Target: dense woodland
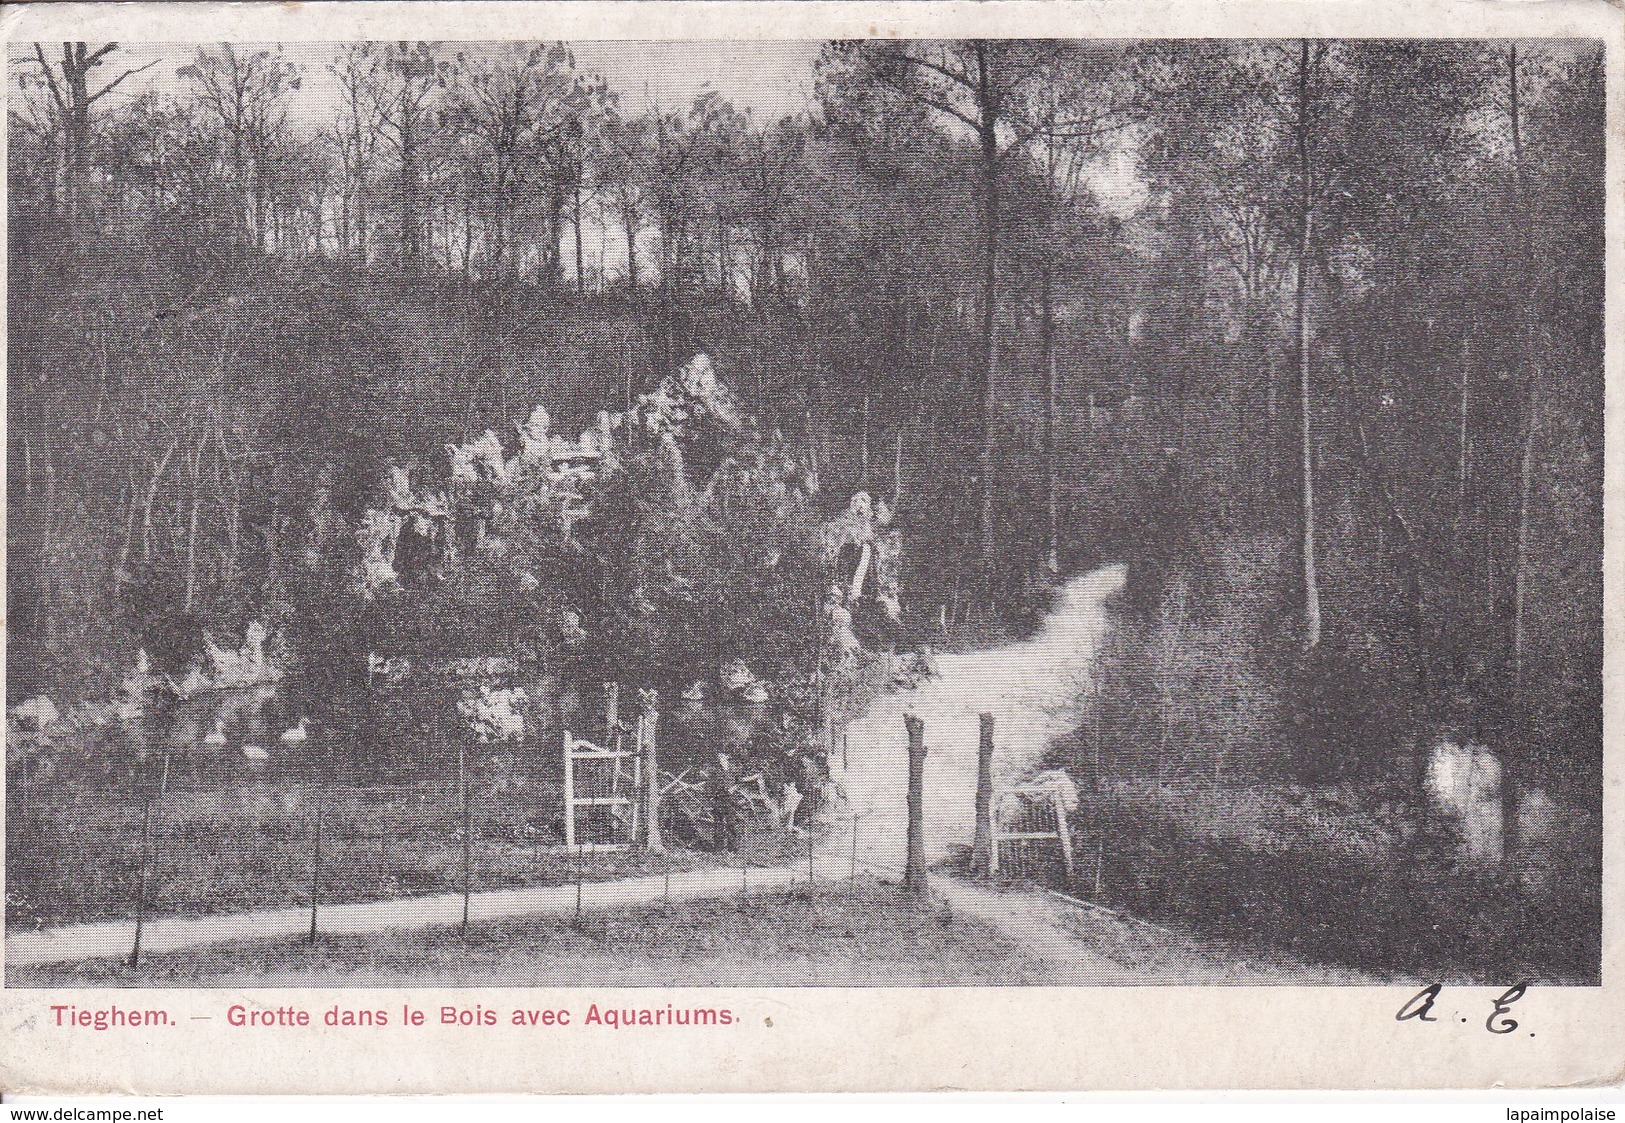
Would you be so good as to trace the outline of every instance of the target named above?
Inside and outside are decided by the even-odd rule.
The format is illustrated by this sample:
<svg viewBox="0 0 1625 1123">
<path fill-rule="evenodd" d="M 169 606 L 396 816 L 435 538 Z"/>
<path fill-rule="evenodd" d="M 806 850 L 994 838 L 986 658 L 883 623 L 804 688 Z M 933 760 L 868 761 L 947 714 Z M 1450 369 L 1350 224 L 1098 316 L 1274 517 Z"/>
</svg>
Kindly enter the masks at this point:
<svg viewBox="0 0 1625 1123">
<path fill-rule="evenodd" d="M 365 43 L 314 54 L 240 44 L 177 48 L 153 62 L 116 44 L 57 43 L 13 51 L 9 129 L 8 695 L 105 693 L 141 647 L 181 659 L 201 626 L 225 637 L 268 617 L 291 648 L 336 642 L 343 557 L 305 562 L 327 519 L 354 519 L 377 497 L 390 462 L 421 462 L 487 428 L 507 433 L 539 402 L 571 433 L 632 402 L 696 352 L 820 480 L 818 519 L 862 488 L 895 500 L 907 544 L 902 600 L 914 639 L 1031 621 L 1058 575 L 1125 559 L 1134 612 L 1178 630 L 1149 693 L 1218 696 L 1231 728 L 1184 723 L 1188 751 L 1222 739 L 1267 695 L 1246 734 L 1330 756 L 1395 712 L 1497 722 L 1590 769 L 1600 757 L 1604 99 L 1601 45 L 1571 42 L 1208 41 L 1126 44 L 1006 41 L 829 43 L 809 114 L 765 121 L 709 91 L 685 107 L 639 107 L 556 46 Z M 710 527 L 704 562 L 669 581 L 697 581 L 705 624 L 683 634 L 764 635 L 760 573 L 730 552 L 751 536 L 745 521 Z M 480 573 L 417 605 L 425 644 L 480 650 L 485 622 L 518 612 Z M 560 599 L 501 642 L 543 646 Z M 623 642 L 626 674 L 680 630 Z M 626 525 L 659 527 L 660 503 L 630 495 Z M 561 586 L 581 572 L 541 545 Z M 642 532 L 628 556 L 659 581 Z"/>
</svg>

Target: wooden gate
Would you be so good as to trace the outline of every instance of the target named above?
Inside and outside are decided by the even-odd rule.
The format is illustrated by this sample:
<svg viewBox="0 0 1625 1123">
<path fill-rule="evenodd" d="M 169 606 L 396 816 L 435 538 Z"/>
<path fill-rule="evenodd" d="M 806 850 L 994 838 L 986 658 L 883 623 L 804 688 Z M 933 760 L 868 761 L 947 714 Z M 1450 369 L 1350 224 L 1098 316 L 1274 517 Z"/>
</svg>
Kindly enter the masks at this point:
<svg viewBox="0 0 1625 1123">
<path fill-rule="evenodd" d="M 568 848 L 583 850 L 625 850 L 638 840 L 640 823 L 641 765 L 637 748 L 626 748 L 618 732 L 612 747 L 604 747 L 572 736 L 567 730 L 564 734 L 564 811 L 565 843 Z"/>
<path fill-rule="evenodd" d="M 989 856 L 990 872 L 996 874 L 1001 866 L 1001 854 L 1006 844 L 1016 844 L 1022 854 L 1017 858 L 1018 875 L 1024 872 L 1026 849 L 1033 843 L 1051 842 L 1058 848 L 1069 884 L 1073 876 L 1072 841 L 1062 792 L 1052 785 L 1028 785 L 1007 789 L 998 796 L 993 812 L 992 844 Z"/>
</svg>

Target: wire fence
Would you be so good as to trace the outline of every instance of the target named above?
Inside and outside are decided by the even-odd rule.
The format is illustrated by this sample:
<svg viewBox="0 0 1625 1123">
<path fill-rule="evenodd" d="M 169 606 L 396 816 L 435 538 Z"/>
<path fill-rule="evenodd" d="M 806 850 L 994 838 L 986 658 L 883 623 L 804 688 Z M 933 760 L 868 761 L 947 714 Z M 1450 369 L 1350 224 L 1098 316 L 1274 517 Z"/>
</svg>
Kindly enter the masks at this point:
<svg viewBox="0 0 1625 1123">
<path fill-rule="evenodd" d="M 225 786 L 176 781 L 160 776 L 96 790 L 48 790 L 15 777 L 10 789 L 6 854 L 8 923 L 16 928 L 126 917 L 136 914 L 198 914 L 310 904 L 311 900 L 364 900 L 564 882 L 624 875 L 642 860 L 636 855 L 577 854 L 563 849 L 561 787 L 553 781 L 458 784 L 455 779 L 368 785 L 270 779 Z M 661 860 L 682 862 L 680 853 Z"/>
<path fill-rule="evenodd" d="M 692 849 L 600 851 L 565 847 L 562 786 L 558 779 L 520 775 L 480 776 L 372 784 L 331 781 L 316 775 L 264 775 L 225 782 L 155 763 L 122 783 L 79 788 L 11 770 L 6 839 L 7 923 L 12 930 L 97 921 L 212 914 L 461 893 L 532 886 L 552 886 L 676 872 L 704 866 L 737 865 L 747 890 L 752 867 L 807 865 L 810 878 L 815 872 L 811 835 L 786 833 L 779 825 L 743 817 L 737 840 L 726 855 Z"/>
<path fill-rule="evenodd" d="M 773 868 L 774 878 L 759 877 L 757 885 L 782 884 L 786 870 L 808 879 L 896 878 L 902 871 L 873 861 L 868 851 L 902 826 L 826 806 L 821 837 L 788 823 L 742 820 L 738 839 L 725 854 L 692 849 L 607 851 L 565 846 L 563 784 L 558 778 L 503 767 L 484 774 L 477 762 L 442 777 L 364 784 L 312 767 L 229 775 L 167 757 L 145 760 L 122 781 L 76 786 L 39 771 L 9 770 L 6 844 L 7 924 L 13 930 L 105 920 L 136 921 L 134 958 L 138 958 L 141 923 L 154 918 L 296 908 L 310 908 L 312 937 L 317 934 L 322 906 L 462 893 L 466 908 L 471 895 L 493 889 L 577 885 L 609 879 L 667 875 L 701 867 L 737 868 L 739 892 L 751 893 L 753 870 Z M 1053 843 L 1003 841 L 997 879 L 1087 892 L 1083 878 L 1067 878 Z M 999 824 L 1006 829 L 1031 826 L 1025 811 Z"/>
</svg>

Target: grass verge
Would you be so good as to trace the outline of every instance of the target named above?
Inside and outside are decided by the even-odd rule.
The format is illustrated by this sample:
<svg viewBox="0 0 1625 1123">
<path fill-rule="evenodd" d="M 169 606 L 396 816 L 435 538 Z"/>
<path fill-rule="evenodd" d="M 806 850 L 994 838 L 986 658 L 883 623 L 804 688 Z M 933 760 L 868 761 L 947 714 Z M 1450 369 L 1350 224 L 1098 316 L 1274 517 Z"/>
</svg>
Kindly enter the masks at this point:
<svg viewBox="0 0 1625 1123">
<path fill-rule="evenodd" d="M 7 969 L 8 987 L 77 986 L 112 987 L 389 986 L 932 986 L 1041 984 L 1046 981 L 1044 963 L 993 929 L 887 883 L 861 881 L 702 901 L 659 903 L 574 918 L 526 918 L 479 925 L 465 933 L 445 928 L 321 936 L 315 944 L 260 941 L 213 946 L 154 956 L 133 970 L 118 959 Z"/>
<path fill-rule="evenodd" d="M 309 905 L 313 885 L 324 903 L 384 900 L 459 891 L 463 888 L 462 819 L 456 793 L 443 787 L 368 789 L 245 786 L 203 791 L 171 790 L 150 815 L 151 859 L 145 890 L 147 916 L 190 916 Z M 90 792 L 32 801 L 10 800 L 6 844 L 7 925 L 14 930 L 134 916 L 144 851 L 143 808 L 128 792 L 117 798 Z M 548 827 L 558 802 L 524 793 L 480 800 L 472 807 L 468 878 L 473 891 L 607 880 L 725 864 L 778 865 L 803 860 L 805 844 L 757 823 L 744 827 L 737 856 L 678 848 L 656 857 L 638 852 L 572 852 L 553 844 Z M 319 801 L 322 821 L 318 867 L 315 824 Z"/>
</svg>

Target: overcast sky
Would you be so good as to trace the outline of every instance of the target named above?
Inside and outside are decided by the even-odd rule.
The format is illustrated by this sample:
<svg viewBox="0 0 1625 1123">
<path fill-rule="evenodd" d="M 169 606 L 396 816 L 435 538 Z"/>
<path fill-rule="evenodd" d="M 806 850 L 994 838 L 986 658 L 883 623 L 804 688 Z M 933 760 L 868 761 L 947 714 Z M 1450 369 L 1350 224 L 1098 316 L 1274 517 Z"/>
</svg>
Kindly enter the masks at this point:
<svg viewBox="0 0 1625 1123">
<path fill-rule="evenodd" d="M 763 122 L 809 109 L 813 93 L 813 67 L 823 41 L 761 42 L 757 41 L 623 42 L 571 42 L 579 70 L 603 75 L 620 95 L 625 109 L 636 114 L 653 103 L 668 109 L 685 109 L 708 85 Z M 122 84 L 114 96 L 135 96 L 148 89 L 178 90 L 186 84 L 174 72 L 193 58 L 197 44 L 130 44 L 109 55 L 94 75 L 98 85 L 129 69 L 160 59 L 152 68 Z M 280 48 L 285 59 L 303 68 L 303 87 L 294 99 L 292 116 L 307 128 L 327 123 L 332 113 L 334 81 L 327 67 L 344 45 L 331 43 L 287 43 Z M 13 72 L 39 69 L 21 61 L 33 57 L 31 44 L 12 44 Z M 448 51 L 478 49 L 479 44 L 444 44 Z M 256 50 L 268 45 L 241 44 L 238 50 Z M 46 58 L 54 58 L 48 45 Z"/>
</svg>

